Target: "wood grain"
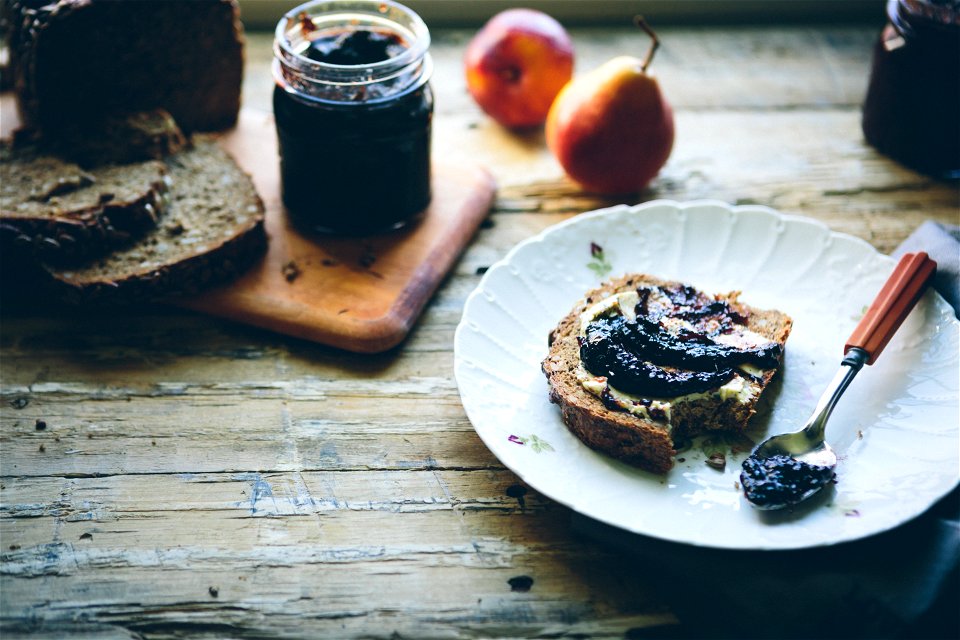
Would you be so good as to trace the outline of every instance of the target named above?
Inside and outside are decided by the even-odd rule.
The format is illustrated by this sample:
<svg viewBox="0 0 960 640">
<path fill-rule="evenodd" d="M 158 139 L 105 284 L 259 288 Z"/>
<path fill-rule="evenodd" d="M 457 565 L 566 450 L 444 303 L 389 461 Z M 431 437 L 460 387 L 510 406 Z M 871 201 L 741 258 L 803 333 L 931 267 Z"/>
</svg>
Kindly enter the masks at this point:
<svg viewBox="0 0 960 640">
<path fill-rule="evenodd" d="M 462 410 L 453 376 L 452 339 L 463 305 L 484 270 L 520 241 L 578 213 L 618 202 L 582 192 L 568 182 L 543 145 L 542 134 L 512 135 L 489 121 L 466 95 L 460 64 L 469 31 L 434 32 L 437 150 L 488 165 L 501 187 L 491 214 L 432 297 L 404 343 L 382 354 L 360 355 L 172 307 L 76 311 L 49 304 L 0 306 L 0 627 L 5 638 L 333 637 L 337 638 L 654 637 L 676 633 L 677 607 L 646 568 L 607 547 L 573 534 L 569 511 L 524 486 L 483 447 Z M 677 111 L 678 141 L 668 165 L 649 190 L 628 200 L 709 198 L 769 205 L 788 213 L 808 215 L 890 252 L 924 219 L 958 222 L 958 189 L 903 169 L 863 143 L 858 117 L 876 28 L 868 27 L 660 28 L 663 45 L 654 67 Z M 575 29 L 579 72 L 639 45 L 632 29 Z M 270 35 L 251 34 L 244 98 L 248 108 L 270 108 Z M 692 637 L 704 620 L 680 620 Z M 731 567 L 717 564 L 703 570 L 729 572 Z"/>
</svg>

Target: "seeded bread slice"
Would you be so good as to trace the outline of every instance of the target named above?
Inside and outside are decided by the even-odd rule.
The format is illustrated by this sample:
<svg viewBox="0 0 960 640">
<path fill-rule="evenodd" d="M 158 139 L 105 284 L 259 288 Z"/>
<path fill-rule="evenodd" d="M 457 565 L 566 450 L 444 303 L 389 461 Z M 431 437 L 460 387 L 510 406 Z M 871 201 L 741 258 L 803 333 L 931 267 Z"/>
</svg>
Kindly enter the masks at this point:
<svg viewBox="0 0 960 640">
<path fill-rule="evenodd" d="M 169 208 L 161 224 L 135 243 L 78 268 L 57 268 L 46 264 L 46 269 L 62 297 L 73 302 L 130 302 L 196 292 L 234 277 L 253 264 L 265 252 L 264 207 L 249 176 L 209 137 L 197 136 L 193 148 L 171 156 L 167 162 L 172 180 Z"/>
<path fill-rule="evenodd" d="M 163 162 L 153 161 L 97 167 L 89 170 L 33 147 L 21 148 L 7 142 L 0 142 L 0 242 L 4 250 L 20 254 L 31 254 L 53 263 L 69 263 L 100 255 L 127 242 L 155 225 L 165 206 L 164 196 L 168 188 L 167 170 Z"/>
<path fill-rule="evenodd" d="M 760 393 L 750 402 L 743 403 L 731 398 L 724 399 L 707 393 L 693 402 L 677 403 L 671 407 L 670 422 L 660 419 L 646 419 L 628 412 L 608 408 L 599 397 L 584 388 L 577 374 L 580 364 L 579 341 L 581 315 L 589 306 L 614 294 L 634 290 L 642 286 L 672 287 L 684 285 L 647 275 L 636 274 L 622 276 L 590 291 L 558 325 L 549 335 L 549 354 L 542 364 L 542 369 L 548 380 L 550 400 L 559 406 L 563 420 L 572 433 L 591 448 L 651 472 L 662 474 L 672 468 L 676 442 L 709 430 L 744 431 L 755 409 Z M 714 297 L 729 302 L 733 308 L 748 318 L 746 328 L 772 341 L 784 345 L 792 327 L 792 320 L 782 312 L 754 309 L 737 301 L 739 291 Z M 757 382 L 761 391 L 769 384 L 776 370 L 766 370 Z"/>
</svg>

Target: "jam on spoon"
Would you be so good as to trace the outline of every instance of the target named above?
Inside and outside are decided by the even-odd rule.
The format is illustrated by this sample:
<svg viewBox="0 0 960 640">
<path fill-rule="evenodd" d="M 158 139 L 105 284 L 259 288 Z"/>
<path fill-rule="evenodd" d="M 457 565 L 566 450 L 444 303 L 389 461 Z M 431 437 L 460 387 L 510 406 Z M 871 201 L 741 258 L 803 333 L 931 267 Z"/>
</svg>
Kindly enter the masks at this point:
<svg viewBox="0 0 960 640">
<path fill-rule="evenodd" d="M 753 453 L 743 464 L 740 480 L 746 498 L 755 505 L 761 508 L 774 508 L 798 503 L 802 501 L 808 493 L 817 491 L 835 479 L 834 467 L 813 465 L 788 455 L 779 454 L 764 458 Z"/>
</svg>

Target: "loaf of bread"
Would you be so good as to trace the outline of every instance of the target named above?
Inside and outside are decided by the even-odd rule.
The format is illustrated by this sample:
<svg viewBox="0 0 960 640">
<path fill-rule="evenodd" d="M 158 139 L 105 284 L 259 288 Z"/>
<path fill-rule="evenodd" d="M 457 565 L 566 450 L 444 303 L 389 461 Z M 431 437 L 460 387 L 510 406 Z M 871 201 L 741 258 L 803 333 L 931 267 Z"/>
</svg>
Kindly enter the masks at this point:
<svg viewBox="0 0 960 640">
<path fill-rule="evenodd" d="M 625 275 L 589 292 L 549 335 L 550 349 L 541 367 L 548 380 L 550 400 L 560 407 L 562 417 L 569 430 L 593 449 L 655 473 L 666 473 L 673 465 L 675 443 L 708 431 L 744 431 L 761 395 L 773 377 L 781 361 L 784 344 L 792 328 L 792 320 L 781 312 L 755 309 L 739 302 L 737 292 L 712 297 L 680 282 L 665 281 L 649 275 Z M 711 363 L 710 357 L 727 358 Z M 607 331 L 614 326 L 620 333 Z"/>
<path fill-rule="evenodd" d="M 0 148 L 0 177 L 3 183 L 0 205 L 0 241 L 17 251 L 4 251 L 4 282 L 17 284 L 20 273 L 35 272 L 64 299 L 123 303 L 193 293 L 235 277 L 265 253 L 264 208 L 250 178 L 212 138 L 192 132 L 222 130 L 237 123 L 243 67 L 243 35 L 236 0 L 8 0 L 3 12 L 22 127 L 13 143 Z"/>
<path fill-rule="evenodd" d="M 55 129 L 91 121 L 105 114 L 141 112 L 163 107 L 186 132 L 223 130 L 235 124 L 238 115 L 243 67 L 243 34 L 236 0 L 10 0 L 8 10 L 10 53 L 21 120 L 28 128 Z"/>
</svg>

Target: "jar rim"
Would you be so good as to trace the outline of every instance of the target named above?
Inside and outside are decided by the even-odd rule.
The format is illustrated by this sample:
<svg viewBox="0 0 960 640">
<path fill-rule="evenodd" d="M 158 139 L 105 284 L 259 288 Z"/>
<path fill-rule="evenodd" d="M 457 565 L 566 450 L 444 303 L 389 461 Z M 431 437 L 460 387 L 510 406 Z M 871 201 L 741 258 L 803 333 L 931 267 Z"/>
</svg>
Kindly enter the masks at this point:
<svg viewBox="0 0 960 640">
<path fill-rule="evenodd" d="M 395 0 L 310 0 L 288 11 L 278 22 L 275 32 L 275 42 L 287 59 L 303 69 L 332 72 L 354 72 L 360 70 L 368 70 L 372 73 L 383 72 L 389 73 L 391 69 L 406 67 L 414 63 L 425 55 L 430 45 L 430 35 L 426 24 L 416 12 Z M 376 62 L 351 65 L 336 64 L 314 60 L 295 50 L 287 36 L 291 25 L 303 19 L 303 16 L 316 17 L 320 15 L 334 16 L 341 15 L 366 15 L 387 27 L 409 32 L 412 37 L 409 46 L 397 55 Z M 391 10 L 408 21 L 410 25 L 402 25 L 388 15 Z M 312 15 L 318 8 L 322 11 Z"/>
<path fill-rule="evenodd" d="M 334 99 L 308 91 L 291 89 L 290 84 L 280 83 L 281 89 L 297 96 L 302 100 L 320 104 L 335 105 L 340 107 L 355 108 L 367 107 L 392 101 L 403 95 L 408 94 L 427 84 L 431 80 L 433 65 L 431 57 L 427 54 L 417 66 L 418 72 L 410 83 L 404 85 L 395 93 L 391 93 L 378 97 L 359 101 L 351 98 L 343 99 Z M 399 78 L 404 74 L 406 70 L 402 70 L 386 78 L 379 78 L 375 81 L 341 82 L 327 80 L 315 81 L 308 78 L 300 78 L 308 85 L 317 85 L 330 87 L 337 86 L 355 86 Z M 279 77 L 281 65 L 280 61 L 274 60 L 273 70 L 274 78 Z"/>
<path fill-rule="evenodd" d="M 887 15 L 891 22 L 902 35 L 911 35 L 916 29 L 925 27 L 937 30 L 956 30 L 960 25 L 960 1 L 955 1 L 948 3 L 940 3 L 929 0 L 887 0 Z"/>
</svg>

